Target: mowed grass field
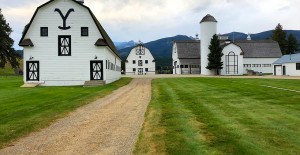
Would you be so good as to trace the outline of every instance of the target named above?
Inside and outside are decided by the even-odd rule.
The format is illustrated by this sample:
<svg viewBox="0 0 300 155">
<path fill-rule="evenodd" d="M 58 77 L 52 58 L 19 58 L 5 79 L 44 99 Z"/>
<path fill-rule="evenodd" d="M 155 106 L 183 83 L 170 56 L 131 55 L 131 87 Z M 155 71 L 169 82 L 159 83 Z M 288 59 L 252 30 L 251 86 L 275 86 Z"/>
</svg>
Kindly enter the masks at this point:
<svg viewBox="0 0 300 155">
<path fill-rule="evenodd" d="M 300 155 L 300 80 L 257 79 L 236 79 L 214 78 L 178 78 L 176 79 L 157 79 L 152 82 L 153 89 L 152 100 L 145 116 L 145 121 L 137 143 L 135 147 L 134 154 L 167 154 L 176 155 L 189 154 L 193 155 L 200 154 L 238 154 L 242 155 L 247 154 L 275 155 L 280 154 L 291 154 Z M 295 92 L 279 89 L 272 88 L 267 86 L 290 89 L 299 91 Z"/>
<path fill-rule="evenodd" d="M 0 76 L 0 149 L 5 146 L 11 141 L 28 134 L 33 131 L 36 131 L 47 126 L 52 122 L 67 115 L 71 111 L 81 106 L 89 103 L 97 99 L 105 96 L 109 94 L 114 90 L 129 83 L 132 79 L 128 78 L 123 78 L 120 80 L 111 84 L 106 85 L 102 87 L 93 87 L 89 88 L 79 87 L 47 87 L 25 88 L 19 88 L 23 84 L 22 77 L 14 76 Z"/>
</svg>

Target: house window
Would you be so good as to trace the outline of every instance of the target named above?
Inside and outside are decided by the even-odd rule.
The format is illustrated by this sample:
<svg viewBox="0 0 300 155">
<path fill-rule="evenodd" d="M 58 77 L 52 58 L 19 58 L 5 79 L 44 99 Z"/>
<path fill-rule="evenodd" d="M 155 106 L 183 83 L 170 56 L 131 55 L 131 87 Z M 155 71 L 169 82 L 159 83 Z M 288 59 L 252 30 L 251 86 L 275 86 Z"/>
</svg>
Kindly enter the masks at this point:
<svg viewBox="0 0 300 155">
<path fill-rule="evenodd" d="M 262 64 L 262 67 L 271 67 L 271 64 Z"/>
<path fill-rule="evenodd" d="M 261 67 L 261 64 L 252 64 L 252 67 Z"/>
<path fill-rule="evenodd" d="M 300 70 L 300 63 L 296 63 L 296 70 Z"/>
<path fill-rule="evenodd" d="M 145 64 L 148 64 L 148 60 L 145 60 Z"/>
<path fill-rule="evenodd" d="M 136 70 L 136 68 L 133 68 L 133 72 L 137 71 Z"/>
<path fill-rule="evenodd" d="M 137 61 L 133 60 L 133 64 L 136 64 L 136 62 Z"/>
<path fill-rule="evenodd" d="M 251 66 L 251 64 L 244 64 L 245 69 L 246 68 L 250 68 Z"/>
<path fill-rule="evenodd" d="M 180 68 L 183 68 L 183 65 L 180 65 Z"/>
<path fill-rule="evenodd" d="M 89 34 L 88 27 L 81 27 L 81 36 L 89 36 Z"/>
<path fill-rule="evenodd" d="M 185 68 L 189 68 L 188 65 L 185 65 Z"/>
<path fill-rule="evenodd" d="M 145 68 L 145 71 L 148 72 L 148 68 Z"/>
<path fill-rule="evenodd" d="M 58 55 L 61 56 L 71 56 L 71 37 L 69 34 L 68 36 L 66 35 L 62 36 L 58 36 Z"/>
<path fill-rule="evenodd" d="M 48 27 L 41 27 L 40 30 L 40 36 L 45 36 L 43 37 L 48 36 Z"/>
</svg>

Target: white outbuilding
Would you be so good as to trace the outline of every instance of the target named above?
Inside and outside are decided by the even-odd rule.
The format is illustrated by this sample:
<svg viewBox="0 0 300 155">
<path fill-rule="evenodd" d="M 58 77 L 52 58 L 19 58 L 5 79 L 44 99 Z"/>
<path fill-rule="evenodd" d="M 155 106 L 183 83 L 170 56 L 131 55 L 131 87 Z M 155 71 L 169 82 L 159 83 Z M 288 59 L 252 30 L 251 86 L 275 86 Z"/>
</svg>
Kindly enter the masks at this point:
<svg viewBox="0 0 300 155">
<path fill-rule="evenodd" d="M 81 85 L 92 83 L 110 83 L 119 79 L 121 75 L 121 59 L 118 52 L 110 38 L 90 9 L 84 5 L 83 0 L 51 0 L 37 8 L 30 22 L 26 27 L 23 35 L 19 43 L 24 49 L 24 83 L 38 83 L 43 86 L 58 86 Z"/>
<path fill-rule="evenodd" d="M 151 53 L 149 49 L 144 46 L 140 41 L 131 51 L 128 56 L 126 60 L 125 67 L 126 68 L 125 73 L 127 75 L 138 75 L 155 74 L 156 70 L 155 65 L 155 60 Z"/>
<path fill-rule="evenodd" d="M 274 75 L 278 76 L 282 75 L 295 76 L 300 76 L 300 53 L 296 53 L 298 54 L 290 54 L 282 56 L 282 57 L 273 63 L 273 69 L 274 67 L 273 74 Z"/>
</svg>

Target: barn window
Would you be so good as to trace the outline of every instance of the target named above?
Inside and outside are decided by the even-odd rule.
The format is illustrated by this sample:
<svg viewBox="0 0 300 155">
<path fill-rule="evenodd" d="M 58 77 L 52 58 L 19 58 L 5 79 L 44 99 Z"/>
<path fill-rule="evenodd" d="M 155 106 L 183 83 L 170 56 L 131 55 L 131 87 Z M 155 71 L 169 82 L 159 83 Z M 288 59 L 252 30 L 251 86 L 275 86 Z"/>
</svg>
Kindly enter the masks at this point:
<svg viewBox="0 0 300 155">
<path fill-rule="evenodd" d="M 40 30 L 40 36 L 45 36 L 43 37 L 48 36 L 48 27 L 41 27 Z"/>
<path fill-rule="evenodd" d="M 141 46 L 143 45 L 138 45 L 136 48 L 136 55 L 145 55 L 145 47 Z"/>
<path fill-rule="evenodd" d="M 88 27 L 81 27 L 81 36 L 89 36 L 89 32 Z"/>
<path fill-rule="evenodd" d="M 238 74 L 238 54 L 237 56 L 234 52 L 230 51 L 228 55 L 227 54 L 225 59 L 226 63 L 226 74 Z"/>
<path fill-rule="evenodd" d="M 71 36 L 69 35 L 65 35 L 63 36 L 58 36 L 58 55 L 61 56 L 71 56 Z"/>
<path fill-rule="evenodd" d="M 138 66 L 143 66 L 143 61 L 142 60 L 138 60 Z"/>
<path fill-rule="evenodd" d="M 296 63 L 296 70 L 300 70 L 300 63 Z"/>
</svg>

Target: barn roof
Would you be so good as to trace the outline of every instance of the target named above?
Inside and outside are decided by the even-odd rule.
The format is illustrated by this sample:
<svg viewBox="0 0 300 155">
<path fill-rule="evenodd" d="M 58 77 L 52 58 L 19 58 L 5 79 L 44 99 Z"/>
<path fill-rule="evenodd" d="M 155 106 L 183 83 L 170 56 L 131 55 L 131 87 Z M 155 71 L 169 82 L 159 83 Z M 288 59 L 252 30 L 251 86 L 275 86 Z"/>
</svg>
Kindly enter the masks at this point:
<svg viewBox="0 0 300 155">
<path fill-rule="evenodd" d="M 92 12 L 89 7 L 86 6 L 82 4 L 82 3 L 75 0 L 71 0 L 74 2 L 84 7 L 88 10 L 94 21 L 99 31 L 103 38 L 104 42 L 106 42 L 108 47 L 120 58 L 121 58 L 115 46 L 110 38 L 98 20 Z M 21 39 L 19 42 L 19 46 L 29 46 L 26 44 L 24 44 L 25 38 L 26 35 L 37 13 L 39 9 L 49 4 L 56 0 L 51 0 L 47 2 L 38 7 L 37 8 L 27 27 L 25 29 Z M 31 38 L 27 38 L 25 39 L 29 39 Z M 96 45 L 96 44 L 98 41 L 94 44 Z"/>
<path fill-rule="evenodd" d="M 273 64 L 277 64 L 292 63 L 300 63 L 300 53 L 296 53 L 298 54 L 288 54 L 283 56 L 273 63 Z"/>
<path fill-rule="evenodd" d="M 217 22 L 217 21 L 212 15 L 208 14 L 204 17 L 203 18 L 200 22 L 200 23 L 205 22 Z"/>
<path fill-rule="evenodd" d="M 195 65 L 193 64 L 198 65 L 202 62 L 200 62 L 200 58 L 196 59 L 180 59 L 180 63 L 184 65 L 190 64 Z"/>
<path fill-rule="evenodd" d="M 282 55 L 278 42 L 271 40 L 239 40 L 234 42 L 236 45 L 240 46 L 244 54 L 244 58 L 280 58 Z"/>
<path fill-rule="evenodd" d="M 198 40 L 187 40 L 185 41 L 175 41 L 175 42 L 177 46 L 178 58 L 181 59 L 200 59 L 200 41 Z"/>
</svg>

